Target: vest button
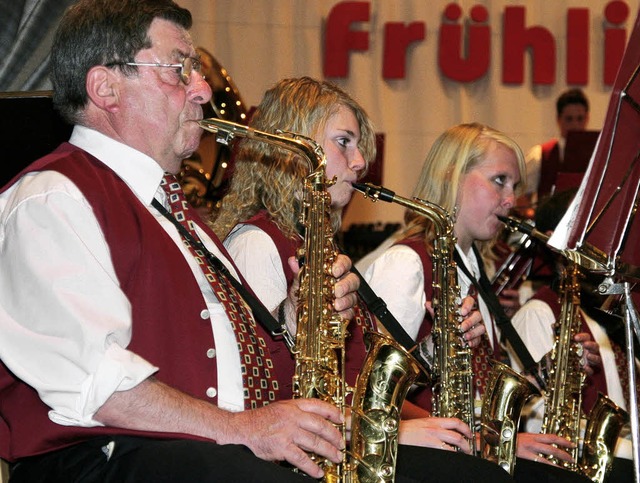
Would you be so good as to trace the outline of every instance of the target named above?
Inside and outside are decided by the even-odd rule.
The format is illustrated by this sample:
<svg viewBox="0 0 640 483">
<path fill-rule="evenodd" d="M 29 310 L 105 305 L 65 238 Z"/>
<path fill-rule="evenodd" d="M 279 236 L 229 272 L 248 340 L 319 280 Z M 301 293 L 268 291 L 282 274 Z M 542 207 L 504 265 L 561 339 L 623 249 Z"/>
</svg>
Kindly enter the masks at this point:
<svg viewBox="0 0 640 483">
<path fill-rule="evenodd" d="M 208 310 L 207 309 L 203 309 L 200 313 L 200 315 L 201 319 L 206 320 L 210 318 L 210 314 Z"/>
<path fill-rule="evenodd" d="M 210 398 L 214 398 L 217 394 L 217 390 L 213 387 L 209 387 L 206 391 L 206 395 Z"/>
<path fill-rule="evenodd" d="M 216 354 L 216 350 L 213 348 L 211 348 L 207 350 L 207 357 L 211 359 L 215 358 Z"/>
</svg>

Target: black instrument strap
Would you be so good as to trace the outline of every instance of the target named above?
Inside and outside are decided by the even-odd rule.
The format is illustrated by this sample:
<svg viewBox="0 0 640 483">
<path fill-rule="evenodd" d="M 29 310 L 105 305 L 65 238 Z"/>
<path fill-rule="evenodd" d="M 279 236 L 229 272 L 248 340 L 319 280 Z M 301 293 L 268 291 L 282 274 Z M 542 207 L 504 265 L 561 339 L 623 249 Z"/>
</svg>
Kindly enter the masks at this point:
<svg viewBox="0 0 640 483">
<path fill-rule="evenodd" d="M 388 309 L 386 304 L 383 299 L 376 294 L 355 266 L 352 266 L 351 271 L 358 276 L 360 283 L 358 291 L 360 296 L 369 309 L 377 318 L 394 340 L 397 342 L 419 362 L 427 371 L 430 374 L 432 370 L 432 364 L 426 360 L 421 351 L 417 349 L 418 345 Z"/>
<path fill-rule="evenodd" d="M 386 304 L 383 299 L 376 294 L 355 266 L 351 266 L 351 272 L 358 276 L 360 280 L 360 285 L 358 291 L 359 294 L 367 306 L 375 315 L 392 337 L 410 353 L 417 344 L 409 335 L 402 326 L 388 309 Z"/>
<path fill-rule="evenodd" d="M 244 287 L 229 271 L 219 258 L 209 251 L 200 240 L 197 240 L 158 200 L 153 199 L 152 204 L 163 216 L 173 224 L 184 238 L 195 247 L 203 252 L 207 261 L 214 270 L 231 283 L 250 308 L 254 316 L 268 332 L 275 336 L 282 336 L 290 350 L 293 345 L 293 340 L 287 330 L 283 320 L 281 324 L 253 294 Z"/>
<path fill-rule="evenodd" d="M 482 259 L 477 249 L 474 244 L 473 249 L 477 259 L 480 271 L 480 280 L 478 281 L 471 273 L 462 259 L 457 249 L 454 252 L 454 258 L 459 267 L 462 271 L 471 281 L 477 289 L 481 297 L 487 305 L 495 320 L 497 326 L 500 330 L 502 335 L 509 343 L 525 369 L 534 376 L 541 388 L 545 387 L 544 382 L 538 373 L 537 366 L 526 346 L 512 324 L 510 319 L 506 314 L 497 297 L 493 291 L 491 284 L 486 275 Z"/>
</svg>

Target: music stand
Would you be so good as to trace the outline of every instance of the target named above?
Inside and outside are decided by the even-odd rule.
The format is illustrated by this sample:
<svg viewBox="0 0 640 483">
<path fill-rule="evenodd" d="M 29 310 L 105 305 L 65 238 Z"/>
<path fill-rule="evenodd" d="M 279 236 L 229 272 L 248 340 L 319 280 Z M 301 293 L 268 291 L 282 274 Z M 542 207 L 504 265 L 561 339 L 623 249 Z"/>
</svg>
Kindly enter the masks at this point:
<svg viewBox="0 0 640 483">
<path fill-rule="evenodd" d="M 636 249 L 640 241 L 640 217 L 636 216 L 640 193 L 640 47 L 640 15 L 638 15 L 617 75 L 602 131 L 585 176 L 574 200 L 549 242 L 551 246 L 561 249 L 575 250 L 579 254 L 591 246 L 600 260 L 603 271 L 610 278 L 598 288 L 600 293 L 622 296 L 623 318 L 625 322 L 629 376 L 629 409 L 633 447 L 634 476 L 636 483 L 640 482 L 640 424 L 637 404 L 638 396 L 634 390 L 636 377 L 634 337 L 640 341 L 640 321 L 630 293 L 632 284 L 640 281 L 640 252 Z"/>
</svg>

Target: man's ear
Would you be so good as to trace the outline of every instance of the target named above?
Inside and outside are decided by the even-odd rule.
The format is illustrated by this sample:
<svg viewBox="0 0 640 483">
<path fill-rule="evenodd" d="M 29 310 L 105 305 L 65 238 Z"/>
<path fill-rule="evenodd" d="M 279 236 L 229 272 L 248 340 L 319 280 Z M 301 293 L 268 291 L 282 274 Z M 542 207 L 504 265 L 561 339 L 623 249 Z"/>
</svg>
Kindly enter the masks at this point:
<svg viewBox="0 0 640 483">
<path fill-rule="evenodd" d="M 88 96 L 91 102 L 99 108 L 113 113 L 119 107 L 119 97 L 120 77 L 118 72 L 104 66 L 94 66 L 89 70 L 86 80 L 86 88 Z"/>
</svg>

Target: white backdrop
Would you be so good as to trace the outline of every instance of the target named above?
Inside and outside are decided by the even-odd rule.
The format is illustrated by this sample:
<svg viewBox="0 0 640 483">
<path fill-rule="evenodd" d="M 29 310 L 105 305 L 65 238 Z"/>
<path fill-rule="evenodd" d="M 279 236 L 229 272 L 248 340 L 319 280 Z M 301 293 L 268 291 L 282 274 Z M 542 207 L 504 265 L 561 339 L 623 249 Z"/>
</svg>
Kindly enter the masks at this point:
<svg viewBox="0 0 640 483">
<path fill-rule="evenodd" d="M 589 83 L 583 87 L 591 102 L 591 129 L 601 129 L 612 88 L 603 84 L 604 7 L 610 2 L 599 0 L 536 0 L 522 1 L 492 0 L 458 0 L 466 19 L 472 6 L 483 5 L 488 9 L 491 32 L 491 60 L 488 73 L 478 81 L 467 83 L 454 82 L 441 76 L 437 62 L 438 34 L 444 10 L 451 1 L 435 0 L 371 0 L 370 5 L 371 21 L 355 24 L 352 29 L 369 31 L 369 51 L 350 53 L 350 71 L 345 79 L 331 79 L 351 93 L 362 104 L 386 139 L 383 176 L 383 185 L 406 197 L 411 194 L 425 155 L 434 139 L 447 127 L 462 122 L 480 121 L 504 131 L 513 137 L 524 150 L 557 134 L 555 119 L 555 98 L 568 87 L 565 69 L 567 8 L 588 8 L 590 13 Z M 281 78 L 306 75 L 322 78 L 323 35 L 327 16 L 338 0 L 177 0 L 181 5 L 190 9 L 194 17 L 193 37 L 196 44 L 207 48 L 230 73 L 247 105 L 257 105 L 265 90 Z M 526 26 L 543 26 L 553 34 L 556 42 L 556 77 L 554 85 L 533 85 L 531 79 L 531 57 L 526 55 L 525 82 L 521 85 L 502 84 L 502 18 L 505 6 L 526 5 Z M 426 38 L 411 48 L 408 55 L 406 77 L 400 80 L 384 80 L 382 74 L 384 24 L 388 22 L 416 22 L 426 22 Z M 345 227 L 351 223 L 401 221 L 402 209 L 388 204 L 373 204 L 357 194 L 347 212 Z M 639 0 L 625 0 L 631 11 L 623 26 L 629 35 L 636 18 Z"/>
</svg>

